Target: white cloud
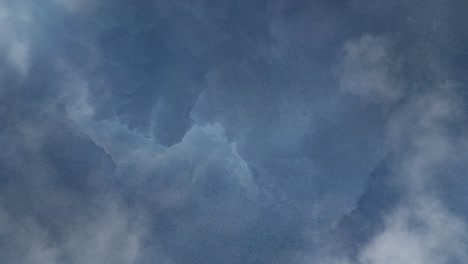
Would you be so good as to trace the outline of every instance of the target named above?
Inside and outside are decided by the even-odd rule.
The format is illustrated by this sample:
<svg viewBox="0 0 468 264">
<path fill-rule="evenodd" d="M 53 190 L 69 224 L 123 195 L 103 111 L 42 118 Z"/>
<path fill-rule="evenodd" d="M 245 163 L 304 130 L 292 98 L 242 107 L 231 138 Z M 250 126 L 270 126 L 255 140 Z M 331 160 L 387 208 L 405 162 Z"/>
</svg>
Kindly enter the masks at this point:
<svg viewBox="0 0 468 264">
<path fill-rule="evenodd" d="M 58 4 L 63 7 L 70 12 L 74 13 L 78 13 L 87 12 L 94 10 L 99 2 L 100 1 L 84 0 L 51 0 L 54 2 Z"/>
<path fill-rule="evenodd" d="M 435 200 L 427 199 L 423 199 L 412 206 L 402 207 L 388 217 L 384 232 L 376 236 L 360 254 L 360 260 L 362 264 L 431 264 L 448 263 L 455 260 L 463 262 L 467 260 L 467 250 L 466 239 L 467 235 L 465 223 L 444 209 L 442 205 Z"/>
<path fill-rule="evenodd" d="M 387 217 L 384 231 L 376 236 L 360 253 L 360 260 L 362 264 L 428 264 L 449 263 L 453 261 L 457 263 L 466 262 L 468 258 L 467 230 L 464 220 L 451 213 L 442 202 L 434 190 L 434 179 L 445 177 L 447 164 L 459 164 L 459 160 L 467 156 L 466 135 L 456 135 L 449 133 L 451 124 L 463 119 L 462 102 L 457 99 L 455 86 L 447 81 L 436 86 L 436 90 L 409 100 L 408 104 L 397 111 L 390 120 L 388 127 L 388 142 L 396 156 L 397 160 L 394 164 L 395 179 L 404 189 L 403 197 L 406 202 Z"/>
<path fill-rule="evenodd" d="M 11 64 L 17 69 L 20 74 L 24 76 L 27 72 L 29 67 L 29 49 L 24 43 L 19 41 L 15 39 L 10 43 L 9 52 L 8 58 L 9 58 Z"/>
<path fill-rule="evenodd" d="M 444 167 L 441 165 L 456 161 L 467 156 L 467 146 L 468 138 L 462 134 L 457 136 L 454 134 L 450 133 L 450 127 L 464 119 L 463 109 L 463 105 L 456 95 L 454 85 L 446 82 L 439 85 L 437 90 L 420 96 L 409 101 L 409 103 L 394 113 L 389 122 L 388 127 L 387 141 L 393 152 L 397 155 L 399 162 L 397 170 L 398 174 L 398 180 L 403 183 L 410 192 L 426 192 L 431 181 L 436 178 L 444 176 L 438 168 Z"/>
<path fill-rule="evenodd" d="M 130 219 L 130 215 L 116 206 L 110 205 L 105 209 L 96 218 L 89 216 L 83 221 L 77 221 L 64 230 L 65 240 L 59 244 L 50 237 L 50 232 L 37 223 L 35 218 L 27 217 L 14 221 L 1 211 L 0 228 L 9 228 L 8 232 L 1 234 L 9 240 L 11 254 L 1 258 L 12 262 L 7 263 L 23 263 L 46 264 L 64 263 L 64 258 L 69 263 L 81 264 L 88 263 L 112 263 L 131 264 L 136 263 L 142 255 L 141 248 L 141 241 L 146 231 L 143 225 L 139 224 L 135 219 Z"/>
<path fill-rule="evenodd" d="M 391 163 L 393 175 L 388 176 L 401 188 L 402 201 L 395 211 L 389 213 L 385 218 L 383 231 L 375 235 L 368 244 L 359 249 L 356 260 L 338 258 L 328 255 L 319 257 L 321 263 L 386 264 L 419 264 L 464 263 L 468 261 L 467 225 L 463 219 L 452 212 L 440 197 L 435 181 L 445 176 L 452 167 L 465 163 L 468 156 L 467 134 L 453 132 L 454 128 L 466 118 L 464 114 L 465 106 L 457 92 L 458 87 L 450 81 L 437 80 L 423 93 L 407 98 L 406 102 L 392 111 L 387 127 L 386 141 L 395 158 Z M 391 46 L 387 38 L 365 36 L 361 39 L 348 42 L 346 46 L 346 54 L 340 67 L 341 89 L 372 101 L 392 102 L 402 96 L 402 84 L 397 75 L 398 62 L 391 53 Z"/>
<path fill-rule="evenodd" d="M 381 102 L 390 102 L 399 98 L 402 94 L 402 82 L 399 76 L 399 59 L 392 54 L 392 44 L 389 38 L 381 36 L 375 37 L 369 35 L 365 35 L 358 39 L 351 40 L 345 43 L 345 50 L 344 56 L 336 70 L 339 80 L 340 89 L 344 91 L 357 95 L 367 100 Z"/>
<path fill-rule="evenodd" d="M 23 78 L 28 73 L 30 65 L 30 47 L 29 40 L 25 31 L 28 29 L 28 24 L 32 21 L 27 8 L 19 5 L 22 8 L 15 8 L 7 3 L 0 3 L 0 52 L 7 61 L 16 71 L 19 76 Z"/>
</svg>

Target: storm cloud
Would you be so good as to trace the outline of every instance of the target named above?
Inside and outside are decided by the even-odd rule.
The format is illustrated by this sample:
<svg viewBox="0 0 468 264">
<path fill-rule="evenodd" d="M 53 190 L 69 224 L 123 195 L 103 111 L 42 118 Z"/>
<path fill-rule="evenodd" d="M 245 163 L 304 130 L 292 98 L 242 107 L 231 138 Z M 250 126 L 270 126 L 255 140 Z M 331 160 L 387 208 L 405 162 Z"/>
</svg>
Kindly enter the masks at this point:
<svg viewBox="0 0 468 264">
<path fill-rule="evenodd" d="M 464 263 L 468 261 L 468 213 L 466 172 L 468 157 L 467 86 L 468 2 L 460 0 L 438 1 L 370 1 L 366 0 L 314 1 L 210 1 L 44 0 L 0 0 L 0 263 L 60 263 L 191 264 L 195 263 L 344 264 Z"/>
</svg>

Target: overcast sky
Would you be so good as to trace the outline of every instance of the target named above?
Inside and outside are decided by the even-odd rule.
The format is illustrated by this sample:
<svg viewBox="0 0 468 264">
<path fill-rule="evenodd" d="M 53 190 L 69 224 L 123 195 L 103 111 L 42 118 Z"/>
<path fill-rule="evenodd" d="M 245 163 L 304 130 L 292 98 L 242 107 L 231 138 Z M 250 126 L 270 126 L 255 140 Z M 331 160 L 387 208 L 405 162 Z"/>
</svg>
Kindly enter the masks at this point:
<svg viewBox="0 0 468 264">
<path fill-rule="evenodd" d="M 459 0 L 155 0 L 0 0 L 0 263 L 11 264 L 425 264 L 468 264 L 468 0 Z"/>
</svg>

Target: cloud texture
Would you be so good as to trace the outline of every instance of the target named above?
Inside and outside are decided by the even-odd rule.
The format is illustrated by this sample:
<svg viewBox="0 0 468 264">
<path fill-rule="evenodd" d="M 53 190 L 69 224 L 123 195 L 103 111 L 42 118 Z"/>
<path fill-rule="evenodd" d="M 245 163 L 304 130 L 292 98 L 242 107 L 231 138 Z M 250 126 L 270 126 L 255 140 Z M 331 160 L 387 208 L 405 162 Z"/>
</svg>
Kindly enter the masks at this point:
<svg viewBox="0 0 468 264">
<path fill-rule="evenodd" d="M 0 0 L 0 230 L 0 263 L 60 263 L 191 264 L 195 263 L 348 264 L 464 263 L 468 261 L 466 177 L 468 154 L 466 73 L 468 9 L 467 1 L 379 1 L 357 0 L 329 1 L 231 1 L 21 0 Z"/>
</svg>

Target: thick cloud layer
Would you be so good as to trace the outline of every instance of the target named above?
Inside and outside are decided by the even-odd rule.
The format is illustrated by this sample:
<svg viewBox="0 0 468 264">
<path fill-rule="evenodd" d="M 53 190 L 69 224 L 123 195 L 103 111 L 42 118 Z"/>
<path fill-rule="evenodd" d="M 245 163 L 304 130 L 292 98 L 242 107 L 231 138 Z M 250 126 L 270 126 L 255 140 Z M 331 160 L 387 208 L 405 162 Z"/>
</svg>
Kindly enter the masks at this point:
<svg viewBox="0 0 468 264">
<path fill-rule="evenodd" d="M 467 1 L 379 1 L 357 0 L 329 1 L 176 1 L 0 0 L 0 231 L 0 263 L 156 263 L 179 264 L 208 263 L 316 263 L 325 264 L 464 263 L 468 261 L 467 223 L 468 219 L 466 170 L 468 155 L 466 74 L 468 9 Z"/>
</svg>

